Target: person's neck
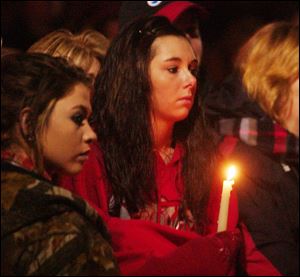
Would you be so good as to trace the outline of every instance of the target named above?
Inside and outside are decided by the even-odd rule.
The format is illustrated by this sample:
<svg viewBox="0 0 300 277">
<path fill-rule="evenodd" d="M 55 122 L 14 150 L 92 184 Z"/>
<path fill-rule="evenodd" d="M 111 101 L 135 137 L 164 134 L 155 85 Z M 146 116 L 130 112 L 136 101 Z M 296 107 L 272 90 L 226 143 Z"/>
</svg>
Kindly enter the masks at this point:
<svg viewBox="0 0 300 277">
<path fill-rule="evenodd" d="M 154 120 L 153 123 L 154 146 L 154 151 L 158 152 L 161 157 L 165 162 L 166 164 L 170 162 L 173 156 L 174 149 L 172 147 L 172 142 L 173 130 L 174 124 L 163 121 Z"/>
<path fill-rule="evenodd" d="M 154 146 L 156 150 L 161 150 L 159 149 L 171 147 L 172 141 L 173 129 L 174 125 L 173 123 L 169 123 L 165 121 L 159 120 L 155 120 L 154 119 L 153 124 Z"/>
</svg>

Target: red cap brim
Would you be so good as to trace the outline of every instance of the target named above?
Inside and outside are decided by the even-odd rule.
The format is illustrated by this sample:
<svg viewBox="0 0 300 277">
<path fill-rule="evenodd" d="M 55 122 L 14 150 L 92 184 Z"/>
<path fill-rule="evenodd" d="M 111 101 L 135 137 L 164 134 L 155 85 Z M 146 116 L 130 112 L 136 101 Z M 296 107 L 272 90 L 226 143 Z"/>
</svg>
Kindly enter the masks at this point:
<svg viewBox="0 0 300 277">
<path fill-rule="evenodd" d="M 157 16 L 163 16 L 167 17 L 170 21 L 170 22 L 174 22 L 177 18 L 180 15 L 187 10 L 192 9 L 190 8 L 196 9 L 199 13 L 199 20 L 204 19 L 208 17 L 208 13 L 206 9 L 195 3 L 194 3 L 187 1 L 175 1 L 160 9 L 157 13 L 154 14 Z"/>
</svg>

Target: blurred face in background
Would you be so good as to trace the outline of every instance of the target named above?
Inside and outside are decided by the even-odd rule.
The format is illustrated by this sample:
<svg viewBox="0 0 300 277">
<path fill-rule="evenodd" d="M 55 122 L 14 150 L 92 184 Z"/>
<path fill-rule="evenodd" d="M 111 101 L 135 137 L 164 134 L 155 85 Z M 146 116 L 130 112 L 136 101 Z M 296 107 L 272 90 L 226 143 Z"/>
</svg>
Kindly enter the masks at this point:
<svg viewBox="0 0 300 277">
<path fill-rule="evenodd" d="M 299 137 L 299 78 L 297 78 L 291 85 L 291 96 L 289 100 L 288 101 L 288 110 L 286 118 L 284 119 L 285 123 L 287 129 L 296 136 Z"/>
<path fill-rule="evenodd" d="M 94 58 L 92 63 L 90 67 L 86 72 L 92 79 L 93 83 L 94 84 L 97 77 L 100 71 L 100 65 L 99 61 L 95 58 Z"/>
<path fill-rule="evenodd" d="M 199 27 L 199 22 L 198 18 L 199 16 L 198 12 L 192 9 L 190 9 L 181 14 L 175 21 L 174 24 L 177 28 L 184 32 L 191 43 L 192 46 L 199 64 L 201 63 L 201 60 L 203 49 L 202 41 L 200 32 Z"/>
</svg>

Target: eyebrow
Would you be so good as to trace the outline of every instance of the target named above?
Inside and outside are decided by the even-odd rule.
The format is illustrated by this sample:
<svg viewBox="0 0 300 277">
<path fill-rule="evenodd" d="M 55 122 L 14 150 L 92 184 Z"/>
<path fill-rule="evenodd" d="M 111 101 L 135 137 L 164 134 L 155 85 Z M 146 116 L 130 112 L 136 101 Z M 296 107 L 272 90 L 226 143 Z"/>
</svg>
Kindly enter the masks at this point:
<svg viewBox="0 0 300 277">
<path fill-rule="evenodd" d="M 72 110 L 80 109 L 80 110 L 84 112 L 88 115 L 89 115 L 93 112 L 85 106 L 83 105 L 77 105 L 73 107 L 72 106 Z"/>
<path fill-rule="evenodd" d="M 174 61 L 181 62 L 182 60 L 182 59 L 178 57 L 173 57 L 169 58 L 163 61 L 166 62 Z M 198 65 L 198 60 L 197 59 L 193 59 L 190 63 L 195 63 L 195 61 Z"/>
<path fill-rule="evenodd" d="M 163 61 L 166 61 L 164 62 L 173 61 L 181 61 L 182 59 L 178 57 L 172 57 L 170 58 L 169 58 Z"/>
</svg>

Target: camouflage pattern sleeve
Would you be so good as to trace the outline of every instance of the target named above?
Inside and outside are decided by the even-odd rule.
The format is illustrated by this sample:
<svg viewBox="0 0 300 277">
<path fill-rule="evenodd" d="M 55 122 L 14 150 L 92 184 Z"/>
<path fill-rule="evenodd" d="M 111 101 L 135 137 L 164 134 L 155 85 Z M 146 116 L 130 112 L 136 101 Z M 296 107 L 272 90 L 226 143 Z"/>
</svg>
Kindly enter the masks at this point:
<svg viewBox="0 0 300 277">
<path fill-rule="evenodd" d="M 12 236 L 8 236 L 2 243 L 2 249 L 6 250 L 4 254 L 4 265 L 10 265 L 6 274 L 13 275 L 38 275 L 43 276 L 48 275 L 66 275 L 77 276 L 92 275 L 96 276 L 103 275 L 118 275 L 118 269 L 112 253 L 111 247 L 98 231 L 75 212 L 68 212 L 57 216 L 53 217 L 45 222 L 39 222 L 15 232 Z"/>
<path fill-rule="evenodd" d="M 47 183 L 18 174 L 1 173 L 1 275 L 19 275 L 54 276 L 58 275 L 69 276 L 114 276 L 119 275 L 119 269 L 109 242 L 110 238 L 102 219 L 86 202 L 67 191 Z"/>
</svg>

